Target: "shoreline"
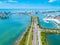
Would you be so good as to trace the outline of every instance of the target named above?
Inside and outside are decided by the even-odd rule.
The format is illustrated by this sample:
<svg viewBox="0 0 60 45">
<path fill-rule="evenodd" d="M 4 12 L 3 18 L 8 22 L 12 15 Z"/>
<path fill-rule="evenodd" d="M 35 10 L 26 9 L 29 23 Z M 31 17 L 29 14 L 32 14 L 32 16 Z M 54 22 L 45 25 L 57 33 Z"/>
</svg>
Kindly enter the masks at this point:
<svg viewBox="0 0 60 45">
<path fill-rule="evenodd" d="M 31 23 L 27 26 L 26 30 L 22 35 L 21 37 L 17 37 L 19 38 L 12 44 L 15 45 L 19 45 L 24 36 L 27 31 L 28 31 L 29 27 L 31 27 L 32 21 L 32 15 L 31 17 Z"/>
<path fill-rule="evenodd" d="M 12 44 L 14 45 L 19 45 L 19 44 L 22 39 L 24 35 L 27 31 L 30 26 L 31 25 L 29 25 L 26 30 L 22 35 L 23 36 L 19 36 L 17 40 Z"/>
</svg>

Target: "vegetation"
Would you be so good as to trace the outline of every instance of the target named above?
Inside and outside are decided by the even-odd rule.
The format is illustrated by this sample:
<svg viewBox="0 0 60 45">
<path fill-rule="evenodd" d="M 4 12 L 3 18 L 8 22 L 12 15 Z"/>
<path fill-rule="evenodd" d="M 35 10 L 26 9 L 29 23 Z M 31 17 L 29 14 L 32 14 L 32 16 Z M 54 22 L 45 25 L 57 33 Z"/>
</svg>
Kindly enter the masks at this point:
<svg viewBox="0 0 60 45">
<path fill-rule="evenodd" d="M 37 16 L 38 20 L 38 26 L 42 29 L 43 28 L 39 22 L 40 21 L 38 17 Z"/>
<path fill-rule="evenodd" d="M 42 26 L 39 22 L 39 18 L 37 16 L 38 20 L 38 24 L 39 28 L 43 30 L 42 32 L 41 30 L 41 38 L 40 36 L 42 43 L 42 45 L 49 45 L 46 39 L 46 35 L 52 34 L 60 34 L 60 33 L 57 33 L 57 31 L 55 32 L 49 32 L 45 30 L 59 30 L 60 30 L 60 29 L 50 29 L 42 27 Z"/>
<path fill-rule="evenodd" d="M 32 27 L 31 25 L 32 29 L 32 30 L 30 34 L 29 44 L 27 45 L 32 45 L 33 37 L 33 16 L 31 16 L 31 21 Z"/>
<path fill-rule="evenodd" d="M 33 37 L 33 29 L 30 34 L 30 38 L 29 43 L 28 45 L 32 45 Z"/>
<path fill-rule="evenodd" d="M 19 45 L 26 45 L 26 44 L 28 37 L 29 31 L 31 26 L 29 26 L 27 30 L 24 35 L 23 34 L 22 40 L 21 40 Z"/>
<path fill-rule="evenodd" d="M 26 45 L 28 38 L 29 33 L 31 28 L 33 28 L 33 17 L 31 15 L 31 23 L 27 30 L 23 36 L 21 41 L 20 41 L 19 45 Z M 30 34 L 29 44 L 27 45 L 32 45 L 33 35 L 33 29 Z"/>
<path fill-rule="evenodd" d="M 41 32 L 41 40 L 42 40 L 42 45 L 48 45 L 48 43 L 46 39 L 46 35 L 49 35 L 49 34 L 58 34 L 58 33 L 54 33 L 54 32 Z M 60 34 L 60 33 L 59 33 Z"/>
<path fill-rule="evenodd" d="M 42 45 L 47 45 L 46 38 L 45 32 L 41 32 L 41 37 Z"/>
<path fill-rule="evenodd" d="M 39 22 L 40 21 L 38 17 L 37 16 L 38 20 L 38 24 L 40 28 L 46 30 L 44 29 L 53 30 L 60 30 L 60 29 L 56 28 L 46 28 L 42 26 Z"/>
</svg>

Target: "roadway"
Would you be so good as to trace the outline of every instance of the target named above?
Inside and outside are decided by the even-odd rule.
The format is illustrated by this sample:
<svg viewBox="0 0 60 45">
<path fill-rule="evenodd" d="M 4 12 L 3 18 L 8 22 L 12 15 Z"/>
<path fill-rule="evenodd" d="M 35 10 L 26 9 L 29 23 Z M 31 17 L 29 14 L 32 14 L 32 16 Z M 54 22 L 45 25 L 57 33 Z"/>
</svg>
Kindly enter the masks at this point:
<svg viewBox="0 0 60 45">
<path fill-rule="evenodd" d="M 41 38 L 41 34 L 38 24 L 37 26 L 38 22 L 37 24 L 38 20 L 37 22 L 37 17 L 34 17 L 34 25 L 33 36 L 33 45 L 42 45 Z"/>
</svg>

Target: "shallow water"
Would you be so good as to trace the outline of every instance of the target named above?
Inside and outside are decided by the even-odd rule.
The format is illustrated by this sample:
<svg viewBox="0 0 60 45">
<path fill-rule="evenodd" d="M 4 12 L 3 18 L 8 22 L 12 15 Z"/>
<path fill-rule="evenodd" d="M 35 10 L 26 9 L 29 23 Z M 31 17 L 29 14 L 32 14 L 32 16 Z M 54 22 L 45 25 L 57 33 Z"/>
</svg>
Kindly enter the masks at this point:
<svg viewBox="0 0 60 45">
<path fill-rule="evenodd" d="M 31 17 L 30 17 L 26 15 L 17 15 L 13 14 L 8 16 L 10 17 L 7 19 L 0 19 L 0 45 L 12 45 L 16 39 L 20 36 L 22 36 L 23 32 L 27 30 L 26 29 L 30 23 L 31 21 Z"/>
<path fill-rule="evenodd" d="M 46 35 L 46 40 L 49 45 L 60 45 L 60 34 L 48 34 L 50 35 Z"/>
<path fill-rule="evenodd" d="M 30 23 L 31 21 L 31 17 L 26 15 L 18 15 L 13 14 L 9 15 L 9 18 L 7 19 L 0 19 L 0 45 L 12 45 L 16 39 L 20 36 L 22 36 L 22 35 L 24 31 L 25 33 L 26 29 Z M 46 35 L 46 38 L 49 44 L 54 45 L 60 45 L 59 41 L 60 43 L 60 35 L 54 34 L 51 35 Z M 39 17 L 39 21 L 42 26 L 42 27 L 49 28 L 56 28 L 56 26 L 57 25 L 53 24 L 53 22 L 49 23 L 45 23 L 42 19 L 46 17 L 47 14 L 42 15 L 44 14 L 36 14 L 34 15 Z M 59 13 L 55 13 L 53 15 L 57 14 Z M 7 12 L 5 9 L 3 12 L 6 11 Z M 1 9 L 1 11 L 2 11 L 2 10 Z M 10 9 L 10 11 L 11 11 L 11 10 Z"/>
<path fill-rule="evenodd" d="M 36 14 L 35 16 L 39 17 L 39 21 L 40 25 L 44 28 L 47 28 L 52 29 L 57 28 L 55 24 L 53 23 L 55 22 L 50 21 L 50 23 L 43 22 L 45 21 L 42 19 L 46 17 L 46 14 Z"/>
</svg>

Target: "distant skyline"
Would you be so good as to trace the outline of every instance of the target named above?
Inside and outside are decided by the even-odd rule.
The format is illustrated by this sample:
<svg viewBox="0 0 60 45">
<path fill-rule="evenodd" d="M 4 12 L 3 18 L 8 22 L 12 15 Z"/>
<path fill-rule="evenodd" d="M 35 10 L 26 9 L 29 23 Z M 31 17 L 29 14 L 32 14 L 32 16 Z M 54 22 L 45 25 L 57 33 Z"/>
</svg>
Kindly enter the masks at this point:
<svg viewBox="0 0 60 45">
<path fill-rule="evenodd" d="M 30 8 L 28 9 L 33 8 L 33 9 L 36 8 L 40 8 L 38 9 L 43 8 L 41 9 L 48 8 L 53 8 L 51 9 L 56 8 L 60 8 L 60 0 L 0 0 L 0 8 L 12 8 L 10 9 L 14 8 L 17 9 L 15 8 L 20 8 L 24 9 L 25 8 Z"/>
</svg>

